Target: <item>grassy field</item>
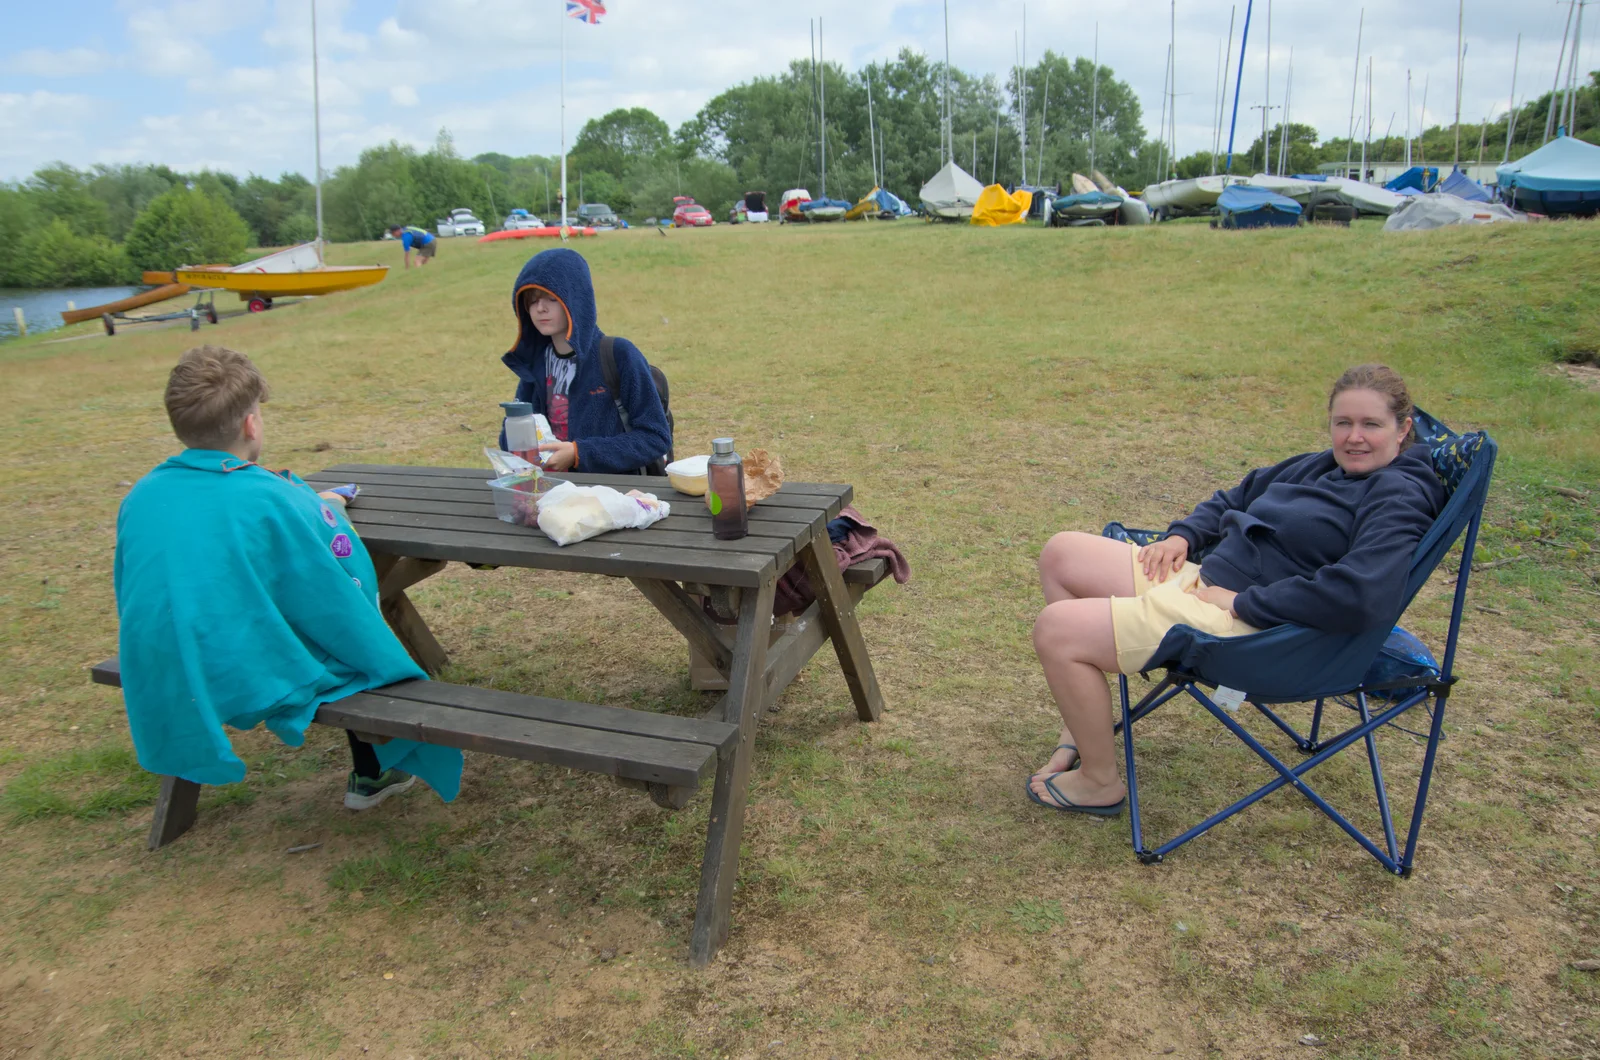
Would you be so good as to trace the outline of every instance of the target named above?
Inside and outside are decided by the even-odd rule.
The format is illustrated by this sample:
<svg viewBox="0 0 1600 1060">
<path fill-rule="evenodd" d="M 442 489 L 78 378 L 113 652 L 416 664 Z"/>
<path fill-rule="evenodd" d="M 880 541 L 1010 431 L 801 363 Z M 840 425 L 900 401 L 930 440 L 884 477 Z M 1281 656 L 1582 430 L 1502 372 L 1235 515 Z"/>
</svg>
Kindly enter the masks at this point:
<svg viewBox="0 0 1600 1060">
<path fill-rule="evenodd" d="M 880 724 L 857 724 L 835 661 L 820 654 L 761 730 L 731 943 L 705 972 L 684 965 L 708 796 L 673 815 L 599 777 L 471 755 L 456 804 L 419 791 L 358 816 L 339 808 L 347 764 L 342 735 L 317 728 L 297 751 L 258 731 L 235 738 L 252 770 L 244 784 L 206 791 L 197 828 L 161 853 L 143 849 L 155 784 L 134 762 L 119 697 L 86 678 L 117 643 L 111 580 L 115 510 L 128 485 L 175 449 L 159 400 L 167 371 L 192 337 L 182 328 L 0 347 L 0 1057 L 436 1057 L 1281 1056 L 1314 1033 L 1329 1056 L 1570 1057 L 1600 1054 L 1600 981 L 1571 962 L 1600 956 L 1600 733 L 1599 392 L 1600 248 L 1594 223 L 1389 235 L 1371 227 L 1230 234 L 1187 223 L 1135 230 L 977 230 L 901 224 L 618 233 L 587 242 L 605 329 L 634 339 L 671 377 L 680 453 L 706 451 L 713 434 L 780 454 L 792 478 L 853 482 L 858 504 L 911 558 L 913 581 L 876 589 L 861 612 L 888 707 Z M 1032 564 L 1050 533 L 1118 520 L 1157 527 L 1250 467 L 1322 445 L 1325 390 L 1346 365 L 1382 359 L 1407 375 L 1419 404 L 1458 427 L 1488 427 L 1502 447 L 1463 644 L 1417 876 L 1393 879 L 1297 797 L 1282 791 L 1156 868 L 1133 860 L 1125 823 L 1064 819 L 1025 802 L 1022 779 L 1050 753 L 1057 721 L 1028 640 L 1039 599 Z M 272 383 L 266 462 L 306 472 L 343 461 L 480 465 L 513 379 L 498 360 L 515 333 L 507 296 L 528 246 L 447 241 L 436 263 L 359 292 L 225 321 L 199 337 L 250 352 Z M 683 643 L 625 583 L 580 576 L 453 568 L 413 594 L 452 656 L 451 680 L 669 711 L 693 710 Z M 1264 770 L 1204 715 L 1175 705 L 1153 719 L 1141 740 L 1147 828 L 1162 837 L 1259 783 Z M 1450 592 L 1443 571 L 1422 591 L 1405 624 L 1439 646 Z M 1381 738 L 1393 791 L 1416 775 L 1417 740 L 1395 731 Z M 1370 806 L 1354 757 L 1324 771 L 1328 790 Z M 397 247 L 336 247 L 337 261 L 398 260 Z"/>
</svg>

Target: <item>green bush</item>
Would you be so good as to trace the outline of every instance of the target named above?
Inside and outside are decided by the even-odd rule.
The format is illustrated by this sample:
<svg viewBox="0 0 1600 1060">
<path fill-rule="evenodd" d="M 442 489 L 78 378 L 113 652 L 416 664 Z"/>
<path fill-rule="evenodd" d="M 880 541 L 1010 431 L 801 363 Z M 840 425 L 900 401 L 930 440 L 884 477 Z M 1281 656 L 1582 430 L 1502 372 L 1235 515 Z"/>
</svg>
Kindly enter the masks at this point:
<svg viewBox="0 0 1600 1060">
<path fill-rule="evenodd" d="M 168 270 L 184 265 L 235 262 L 242 259 L 251 238 L 250 228 L 235 210 L 219 198 L 200 190 L 176 187 L 152 201 L 135 220 L 125 243 L 128 258 L 136 268 L 144 270 Z"/>
<path fill-rule="evenodd" d="M 62 218 L 53 218 L 48 225 L 36 229 L 21 240 L 15 261 L 8 270 L 10 282 L 29 287 L 97 286 L 134 282 L 136 278 L 123 249 L 103 236 L 76 234 Z"/>
</svg>

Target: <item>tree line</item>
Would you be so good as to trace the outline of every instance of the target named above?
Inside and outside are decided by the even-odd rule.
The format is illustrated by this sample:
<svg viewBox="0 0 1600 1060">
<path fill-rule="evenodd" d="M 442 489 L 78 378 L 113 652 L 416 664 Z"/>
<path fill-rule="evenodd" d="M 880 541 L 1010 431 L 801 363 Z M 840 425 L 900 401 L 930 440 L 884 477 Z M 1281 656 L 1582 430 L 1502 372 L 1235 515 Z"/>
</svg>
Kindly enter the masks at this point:
<svg viewBox="0 0 1600 1060">
<path fill-rule="evenodd" d="M 674 196 L 688 195 L 720 214 L 748 189 L 776 195 L 791 187 L 852 202 L 880 184 L 910 202 L 949 154 L 982 183 L 1066 185 L 1072 173 L 1098 172 L 1131 190 L 1173 176 L 1193 177 L 1224 168 L 1209 146 L 1178 160 L 1147 134 L 1138 97 L 1109 67 L 1047 51 L 1035 65 L 1001 77 L 972 74 L 905 49 L 895 58 L 858 69 L 797 60 L 782 71 L 728 88 L 675 130 L 645 107 L 619 109 L 584 124 L 568 155 L 570 203 L 603 202 L 633 221 L 670 216 Z M 84 171 L 55 162 L 15 185 L 0 184 L 0 286 L 71 286 L 138 282 L 140 270 L 245 260 L 252 248 L 284 246 L 313 239 L 316 231 L 314 185 L 298 173 L 240 178 L 223 172 L 180 173 L 162 165 L 96 165 Z M 324 229 L 331 242 L 378 239 L 391 223 L 430 227 L 453 208 L 469 207 L 492 228 L 514 207 L 552 219 L 560 217 L 559 157 L 489 153 L 463 159 L 446 129 L 426 152 L 391 141 L 368 149 L 324 179 Z M 1360 145 L 1339 137 L 1320 142 L 1311 125 L 1280 125 L 1270 132 L 1274 170 L 1284 136 L 1288 136 L 1288 172 L 1314 172 L 1317 164 L 1360 156 Z M 1504 154 L 1508 117 L 1461 128 L 1461 161 L 1496 160 Z M 1540 146 L 1552 96 L 1547 93 L 1516 110 L 1510 155 L 1515 159 Z M 1446 165 L 1455 158 L 1455 129 L 1439 124 L 1413 138 L 1413 160 Z M 1600 74 L 1592 74 L 1576 97 L 1575 134 L 1593 143 L 1600 130 Z M 1266 168 L 1266 140 L 1254 133 L 1250 145 L 1237 147 L 1232 172 L 1249 174 Z M 1404 141 L 1391 130 L 1368 144 L 1369 161 L 1402 158 Z"/>
</svg>

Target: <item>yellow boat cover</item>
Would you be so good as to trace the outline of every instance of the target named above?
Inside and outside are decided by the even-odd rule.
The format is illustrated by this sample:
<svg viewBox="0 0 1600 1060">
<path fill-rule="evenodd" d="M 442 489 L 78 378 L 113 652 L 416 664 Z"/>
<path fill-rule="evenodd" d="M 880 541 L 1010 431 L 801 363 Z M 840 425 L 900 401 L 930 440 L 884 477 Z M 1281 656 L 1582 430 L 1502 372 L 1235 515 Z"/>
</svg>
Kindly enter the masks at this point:
<svg viewBox="0 0 1600 1060">
<path fill-rule="evenodd" d="M 874 197 L 880 189 L 876 186 L 869 193 L 860 200 L 844 215 L 844 219 L 848 221 L 863 219 L 870 213 L 877 212 L 880 208 Z"/>
<path fill-rule="evenodd" d="M 984 188 L 971 214 L 971 225 L 997 226 L 1024 222 L 1031 204 L 1032 192 L 1021 190 L 1008 194 L 1002 186 L 995 184 Z"/>
</svg>

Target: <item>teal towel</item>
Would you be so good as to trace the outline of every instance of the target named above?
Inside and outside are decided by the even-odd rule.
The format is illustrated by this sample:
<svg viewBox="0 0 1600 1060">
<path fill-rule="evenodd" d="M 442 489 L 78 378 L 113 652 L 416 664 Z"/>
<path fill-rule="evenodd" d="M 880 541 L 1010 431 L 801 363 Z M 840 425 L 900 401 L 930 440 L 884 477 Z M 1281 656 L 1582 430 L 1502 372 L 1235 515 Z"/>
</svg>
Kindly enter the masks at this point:
<svg viewBox="0 0 1600 1060">
<path fill-rule="evenodd" d="M 287 744 L 299 747 L 319 705 L 397 681 L 426 677 L 389 629 L 379 612 L 374 564 L 344 514 L 291 473 L 278 474 L 220 451 L 190 449 L 166 461 L 135 485 L 119 510 L 114 573 L 124 698 L 138 761 L 149 771 L 205 784 L 237 783 L 247 773 L 222 726 L 247 730 L 263 723 Z M 448 802 L 459 792 L 463 758 L 459 750 L 397 739 L 375 747 L 380 765 L 416 774 Z"/>
</svg>

